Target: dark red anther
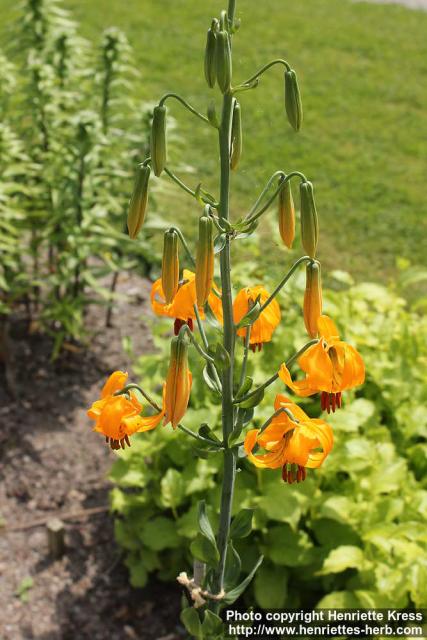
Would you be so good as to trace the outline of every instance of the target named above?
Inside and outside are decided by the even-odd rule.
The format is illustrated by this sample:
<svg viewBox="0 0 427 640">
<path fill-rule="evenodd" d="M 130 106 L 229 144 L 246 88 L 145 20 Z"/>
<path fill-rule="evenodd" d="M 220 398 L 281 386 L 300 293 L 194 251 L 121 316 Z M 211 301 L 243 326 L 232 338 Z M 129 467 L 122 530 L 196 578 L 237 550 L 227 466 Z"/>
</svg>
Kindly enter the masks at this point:
<svg viewBox="0 0 427 640">
<path fill-rule="evenodd" d="M 326 408 L 326 393 L 322 391 L 321 394 L 321 398 L 320 396 L 321 402 L 321 409 L 323 412 Z"/>
<path fill-rule="evenodd" d="M 332 406 L 332 412 L 335 412 L 336 408 L 336 394 L 334 393 L 331 394 Z"/>
<path fill-rule="evenodd" d="M 331 410 L 331 395 L 334 395 L 327 392 L 322 392 L 321 397 L 321 408 L 324 412 L 325 409 L 329 414 Z"/>
<path fill-rule="evenodd" d="M 340 408 L 342 407 L 342 393 L 340 392 L 339 391 L 336 395 L 337 403 L 337 407 Z"/>
<path fill-rule="evenodd" d="M 192 332 L 194 328 L 192 318 L 188 318 L 187 321 L 177 318 L 174 322 L 174 334 L 176 337 L 179 333 L 181 328 L 185 325 L 187 325 Z"/>
</svg>

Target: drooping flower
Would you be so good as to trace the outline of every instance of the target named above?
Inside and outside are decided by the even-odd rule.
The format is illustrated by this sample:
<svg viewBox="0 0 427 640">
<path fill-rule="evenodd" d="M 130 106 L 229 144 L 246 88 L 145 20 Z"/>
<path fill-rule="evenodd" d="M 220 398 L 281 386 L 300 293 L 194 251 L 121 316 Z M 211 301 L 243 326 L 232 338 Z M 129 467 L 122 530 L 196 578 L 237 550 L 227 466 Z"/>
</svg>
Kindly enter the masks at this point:
<svg viewBox="0 0 427 640">
<path fill-rule="evenodd" d="M 249 343 L 251 348 L 254 352 L 262 349 L 262 344 L 271 340 L 273 332 L 279 323 L 281 318 L 280 307 L 274 298 L 262 312 L 253 324 L 251 330 Z M 246 315 L 254 305 L 258 297 L 261 306 L 267 301 L 270 295 L 261 284 L 251 287 L 247 287 L 239 291 L 233 303 L 233 317 L 236 324 Z M 237 335 L 246 339 L 247 327 L 242 327 L 237 330 Z"/>
<path fill-rule="evenodd" d="M 164 292 L 163 292 L 161 279 L 156 280 L 152 285 L 151 296 L 151 302 L 153 311 L 158 315 L 170 317 L 175 319 L 174 328 L 175 335 L 178 335 L 180 329 L 186 323 L 192 331 L 195 318 L 194 306 L 196 303 L 196 293 L 195 274 L 188 270 L 184 269 L 183 273 L 183 277 L 179 284 L 178 289 L 171 303 L 166 303 Z M 216 297 L 214 293 L 210 293 L 208 303 L 216 306 Z M 202 320 L 204 317 L 204 313 L 201 307 L 199 311 Z"/>
<path fill-rule="evenodd" d="M 164 425 L 171 423 L 174 430 L 178 426 L 187 409 L 192 385 L 192 376 L 188 366 L 188 343 L 185 337 L 178 336 L 172 339 L 171 346 L 171 354 L 168 372 L 164 389 L 164 401 L 163 405 Z"/>
<path fill-rule="evenodd" d="M 121 371 L 115 371 L 109 377 L 102 390 L 100 399 L 94 402 L 87 412 L 88 416 L 95 421 L 94 431 L 101 433 L 105 436 L 112 449 L 125 448 L 126 444 L 130 446 L 129 436 L 137 432 L 144 432 L 155 428 L 160 422 L 163 416 L 162 412 L 156 415 L 144 417 L 140 415 L 143 410 L 143 406 L 132 391 L 125 395 L 114 395 L 118 391 L 122 390 L 126 383 L 129 374 Z"/>
<path fill-rule="evenodd" d="M 318 329 L 320 337 L 319 341 L 307 349 L 298 359 L 298 363 L 302 370 L 306 373 L 306 377 L 302 380 L 294 382 L 286 365 L 282 363 L 279 373 L 280 379 L 299 396 L 306 397 L 321 392 L 321 410 L 334 411 L 342 406 L 342 392 L 363 383 L 365 378 L 365 367 L 362 358 L 355 348 L 340 339 L 336 325 L 328 316 L 323 315 L 318 318 Z"/>
<path fill-rule="evenodd" d="M 244 445 L 248 458 L 256 466 L 260 468 L 282 469 L 282 477 L 284 481 L 290 484 L 303 481 L 306 477 L 306 468 L 319 468 L 333 447 L 333 435 L 331 427 L 321 419 L 310 419 L 301 408 L 283 395 L 279 393 L 276 397 L 274 406 L 276 413 L 279 409 L 288 410 L 280 413 L 274 417 L 264 431 L 253 429 L 246 434 Z M 256 445 L 260 448 L 264 449 L 266 453 L 252 453 Z"/>
</svg>

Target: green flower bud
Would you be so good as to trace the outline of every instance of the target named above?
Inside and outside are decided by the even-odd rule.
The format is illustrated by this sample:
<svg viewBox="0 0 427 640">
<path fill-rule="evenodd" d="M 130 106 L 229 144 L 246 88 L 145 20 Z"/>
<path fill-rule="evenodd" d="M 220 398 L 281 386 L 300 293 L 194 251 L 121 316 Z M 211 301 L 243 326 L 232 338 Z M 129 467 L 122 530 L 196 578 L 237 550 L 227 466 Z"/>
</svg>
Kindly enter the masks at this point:
<svg viewBox="0 0 427 640">
<path fill-rule="evenodd" d="M 314 261 L 307 264 L 306 269 L 306 287 L 304 297 L 303 313 L 305 326 L 308 333 L 311 338 L 316 338 L 318 334 L 317 320 L 322 313 L 322 296 L 321 273 L 320 263 L 318 261 Z"/>
<path fill-rule="evenodd" d="M 166 131 L 166 107 L 158 105 L 154 108 L 151 135 L 151 157 L 153 170 L 156 176 L 160 176 L 165 166 L 167 154 Z"/>
<path fill-rule="evenodd" d="M 178 243 L 178 235 L 175 230 L 170 229 L 164 232 L 164 240 L 162 264 L 162 287 L 166 303 L 170 304 L 173 300 L 178 290 L 179 282 L 179 266 Z"/>
<path fill-rule="evenodd" d="M 147 165 L 139 165 L 137 171 L 135 182 L 134 190 L 130 201 L 127 220 L 127 225 L 130 238 L 135 239 L 139 233 L 144 222 L 148 197 L 148 185 L 150 173 L 150 167 Z"/>
<path fill-rule="evenodd" d="M 234 104 L 232 120 L 231 143 L 231 149 L 230 166 L 232 170 L 236 169 L 238 165 L 242 151 L 242 132 L 241 109 L 240 104 L 235 100 Z"/>
<path fill-rule="evenodd" d="M 295 211 L 292 193 L 291 189 L 290 180 L 283 183 L 283 185 L 279 193 L 278 206 L 278 217 L 280 234 L 284 244 L 289 248 L 291 248 L 295 237 Z"/>
<path fill-rule="evenodd" d="M 206 80 L 209 87 L 213 88 L 215 84 L 216 80 L 216 34 L 212 27 L 207 31 L 207 38 L 205 50 L 204 65 L 204 71 Z"/>
<path fill-rule="evenodd" d="M 216 34 L 216 72 L 218 84 L 222 92 L 225 93 L 229 91 L 231 86 L 232 70 L 231 50 L 229 36 L 226 31 L 222 30 Z"/>
<path fill-rule="evenodd" d="M 197 248 L 195 276 L 197 303 L 199 307 L 203 307 L 207 301 L 212 288 L 214 269 L 214 252 L 213 223 L 212 218 L 206 215 L 202 215 L 199 220 L 199 235 Z"/>
<path fill-rule="evenodd" d="M 316 251 L 318 240 L 318 219 L 313 192 L 313 186 L 311 182 L 307 181 L 300 183 L 300 191 L 301 223 L 301 239 L 304 250 L 311 258 L 315 258 Z"/>
<path fill-rule="evenodd" d="M 303 119 L 303 115 L 300 92 L 299 90 L 297 78 L 295 71 L 291 69 L 285 72 L 285 104 L 288 120 L 295 131 L 299 131 Z"/>
</svg>

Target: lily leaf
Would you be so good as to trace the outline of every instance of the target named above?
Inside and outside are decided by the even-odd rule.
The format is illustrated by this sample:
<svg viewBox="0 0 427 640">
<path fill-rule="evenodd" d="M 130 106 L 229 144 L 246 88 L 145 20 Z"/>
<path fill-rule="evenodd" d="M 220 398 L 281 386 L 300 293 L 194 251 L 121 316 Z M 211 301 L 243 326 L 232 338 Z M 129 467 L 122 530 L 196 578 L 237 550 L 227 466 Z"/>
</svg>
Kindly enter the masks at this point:
<svg viewBox="0 0 427 640">
<path fill-rule="evenodd" d="M 249 535 L 252 529 L 252 521 L 253 517 L 254 509 L 242 509 L 234 518 L 231 524 L 230 531 L 230 538 L 243 538 Z"/>
<path fill-rule="evenodd" d="M 238 586 L 231 590 L 227 592 L 223 600 L 227 604 L 231 604 L 235 602 L 244 591 L 249 584 L 252 580 L 257 570 L 262 563 L 265 556 L 261 556 L 258 560 L 252 570 L 249 574 Z"/>
<path fill-rule="evenodd" d="M 198 509 L 198 521 L 201 534 L 207 538 L 211 542 L 213 546 L 217 549 L 216 541 L 214 533 L 206 512 L 206 504 L 204 500 L 199 502 Z"/>
</svg>

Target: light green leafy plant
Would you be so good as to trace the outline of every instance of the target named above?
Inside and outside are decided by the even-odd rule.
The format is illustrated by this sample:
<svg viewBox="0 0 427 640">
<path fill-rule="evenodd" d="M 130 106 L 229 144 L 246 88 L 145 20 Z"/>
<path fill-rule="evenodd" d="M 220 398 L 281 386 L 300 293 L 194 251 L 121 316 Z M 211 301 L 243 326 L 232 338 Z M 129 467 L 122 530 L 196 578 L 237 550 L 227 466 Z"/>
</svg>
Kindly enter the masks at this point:
<svg viewBox="0 0 427 640">
<path fill-rule="evenodd" d="M 149 124 L 145 116 L 146 108 L 129 99 L 132 83 L 138 75 L 132 63 L 130 48 L 124 35 L 117 29 L 109 29 L 103 35 L 100 46 L 96 49 L 78 35 L 78 27 L 59 0 L 24 0 L 21 19 L 13 27 L 15 37 L 11 52 L 15 65 L 11 64 L 2 54 L 0 76 L 0 111 L 3 117 L 0 135 L 0 161 L 3 171 L 1 206 L 4 213 L 1 226 L 5 236 L 0 252 L 1 296 L 2 312 L 7 313 L 24 303 L 29 323 L 51 333 L 54 340 L 53 357 L 58 355 L 65 341 L 86 339 L 85 312 L 88 305 L 93 303 L 107 305 L 107 324 L 111 319 L 111 308 L 118 272 L 138 263 L 142 271 L 156 261 L 156 256 L 146 242 L 131 243 L 123 233 L 122 217 L 127 206 L 129 189 L 133 179 L 135 160 L 144 155 Z M 125 121 L 136 133 L 128 134 L 122 126 Z M 108 275 L 114 274 L 109 286 Z"/>
<path fill-rule="evenodd" d="M 325 308 L 345 325 L 350 338 L 355 339 L 367 364 L 368 380 L 350 403 L 328 420 L 334 427 L 335 449 L 323 466 L 322 473 L 308 478 L 304 484 L 288 486 L 285 496 L 275 473 L 266 474 L 253 469 L 239 474 L 234 512 L 254 510 L 254 536 L 250 539 L 237 535 L 231 539 L 242 561 L 243 570 L 249 572 L 261 552 L 266 558 L 256 575 L 248 602 L 265 608 L 298 607 L 424 607 L 427 603 L 427 539 L 425 533 L 427 494 L 425 487 L 427 463 L 427 389 L 423 378 L 427 356 L 427 321 L 409 310 L 397 294 L 381 286 L 367 283 L 326 293 Z M 217 524 L 222 470 L 217 457 L 202 458 L 200 448 L 191 450 L 179 435 L 157 429 L 150 437 L 138 436 L 115 464 L 110 476 L 116 486 L 111 493 L 111 507 L 116 515 L 116 540 L 124 548 L 133 586 L 144 586 L 153 571 L 162 579 L 172 580 L 182 565 L 191 561 L 188 543 L 198 539 L 197 504 L 203 498 L 214 528 Z M 303 283 L 299 279 L 280 302 L 286 310 L 286 322 L 276 334 L 274 349 L 267 344 L 254 376 L 261 381 L 271 369 L 271 362 L 290 340 L 299 345 L 302 337 L 298 316 Z M 196 384 L 185 424 L 196 429 L 207 413 L 219 436 L 220 408 L 204 390 L 196 357 L 190 362 Z M 160 385 L 166 356 L 162 335 L 166 327 L 155 325 L 156 353 L 138 358 L 137 367 L 145 381 L 149 376 Z M 318 405 L 308 399 L 303 407 L 311 415 L 318 415 Z M 265 418 L 261 404 L 255 425 Z M 342 286 L 344 274 L 336 272 Z M 270 389 L 267 400 L 274 395 Z"/>
</svg>

